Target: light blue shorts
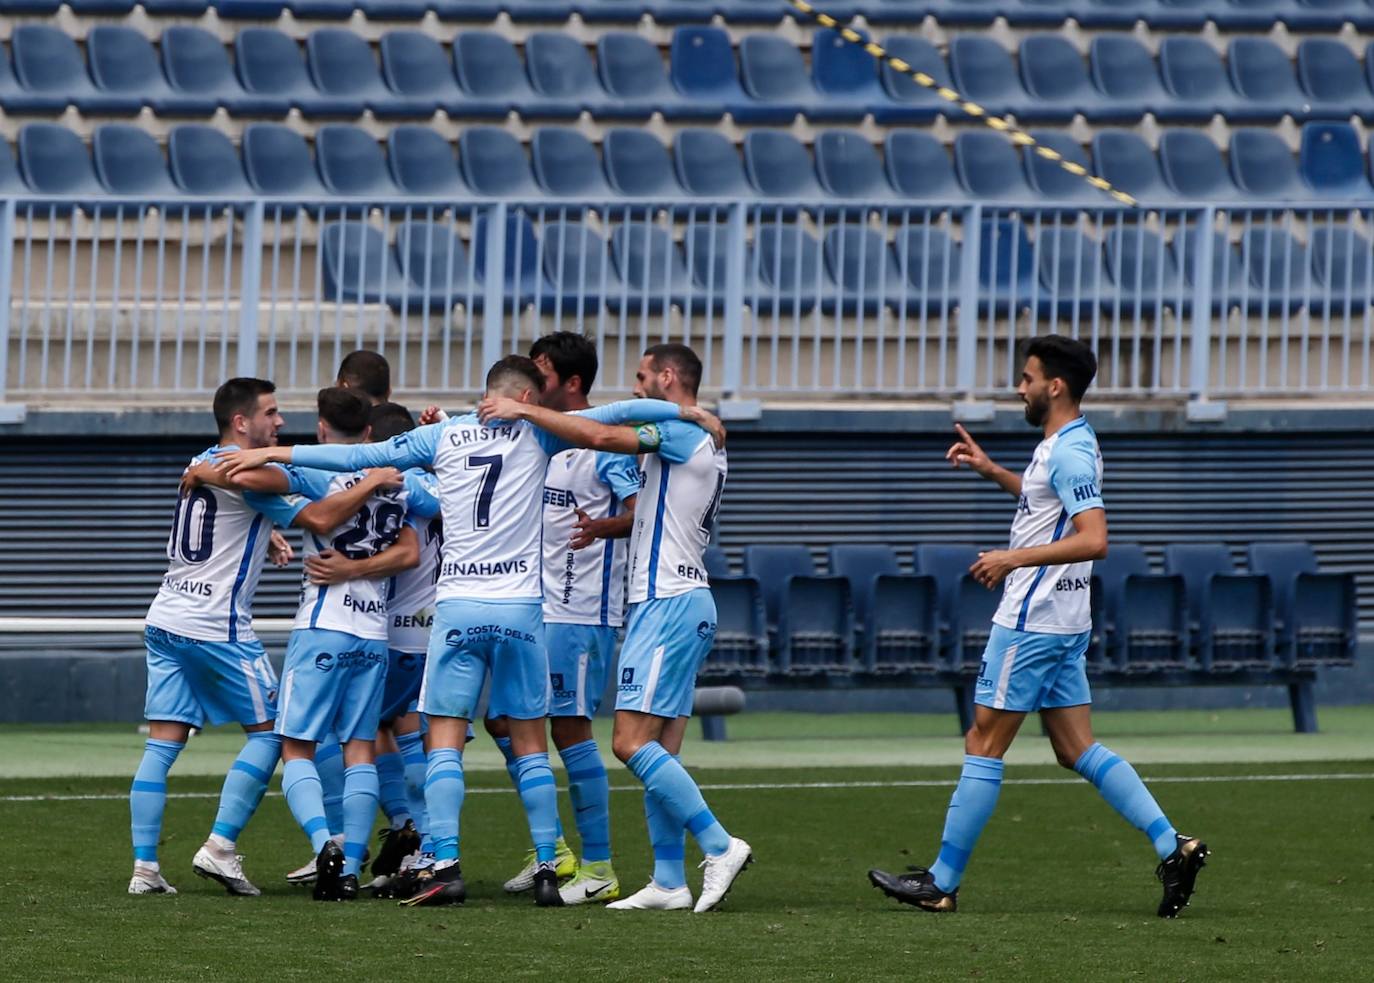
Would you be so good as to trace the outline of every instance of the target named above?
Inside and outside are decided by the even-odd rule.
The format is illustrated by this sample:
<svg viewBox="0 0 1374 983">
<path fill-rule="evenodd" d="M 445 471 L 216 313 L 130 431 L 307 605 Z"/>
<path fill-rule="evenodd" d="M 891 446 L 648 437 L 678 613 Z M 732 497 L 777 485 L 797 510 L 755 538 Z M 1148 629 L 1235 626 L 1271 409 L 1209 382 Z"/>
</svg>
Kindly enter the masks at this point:
<svg viewBox="0 0 1374 983">
<path fill-rule="evenodd" d="M 426 654 L 406 652 L 390 649 L 388 653 L 388 661 L 380 717 L 381 722 L 389 722 L 412 711 L 417 702 L 423 679 Z"/>
<path fill-rule="evenodd" d="M 713 596 L 708 588 L 699 588 L 678 596 L 646 601 L 635 605 L 631 611 L 619 659 L 616 709 L 635 711 L 668 718 L 691 716 L 697 671 L 712 646 L 716 632 L 717 614 Z"/>
<path fill-rule="evenodd" d="M 359 638 L 350 634 L 320 629 L 298 629 L 291 632 L 284 665 L 280 708 L 275 731 L 283 737 L 318 742 L 332 732 L 340 742 L 375 739 L 379 721 L 387 667 L 387 646 L 385 641 Z"/>
<path fill-rule="evenodd" d="M 487 601 L 452 599 L 438 602 L 417 709 L 426 715 L 473 719 L 488 672 L 492 677 L 488 715 L 537 720 L 547 715 L 549 702 L 549 676 L 541 603 L 537 601 Z"/>
<path fill-rule="evenodd" d="M 551 699 L 548 716 L 554 717 L 575 717 L 594 718 L 598 710 L 607 680 L 607 674 L 613 662 L 618 630 L 612 627 L 550 623 L 545 625 L 545 637 L 549 660 Z"/>
<path fill-rule="evenodd" d="M 994 624 L 981 664 L 975 691 L 975 703 L 995 709 L 1022 712 L 1092 703 L 1087 677 L 1085 657 L 1091 633 L 1067 634 L 1034 633 L 1018 631 Z"/>
<path fill-rule="evenodd" d="M 144 716 L 146 720 L 178 722 L 197 727 L 234 722 L 247 726 L 269 722 L 276 716 L 277 677 L 261 642 L 216 642 L 191 639 L 149 625 L 145 629 L 147 684 Z"/>
</svg>

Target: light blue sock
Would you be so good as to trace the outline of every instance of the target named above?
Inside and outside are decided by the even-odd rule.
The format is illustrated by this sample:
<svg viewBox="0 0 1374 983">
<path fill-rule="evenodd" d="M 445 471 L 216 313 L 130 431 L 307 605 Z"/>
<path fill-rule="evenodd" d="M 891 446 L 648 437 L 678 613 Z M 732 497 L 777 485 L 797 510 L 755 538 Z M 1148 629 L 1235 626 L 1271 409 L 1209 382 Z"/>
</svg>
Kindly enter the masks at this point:
<svg viewBox="0 0 1374 983">
<path fill-rule="evenodd" d="M 513 787 L 519 790 L 519 776 L 516 764 L 517 758 L 513 750 L 511 738 L 507 737 L 492 738 L 505 759 L 507 772 L 511 779 Z M 555 810 L 555 821 L 556 839 L 561 841 L 564 837 L 564 829 L 561 823 L 561 817 L 557 815 Z"/>
<path fill-rule="evenodd" d="M 359 764 L 346 768 L 344 776 L 343 814 L 344 818 L 344 875 L 357 875 L 366 852 L 378 806 L 379 792 L 379 778 L 376 764 Z"/>
<path fill-rule="evenodd" d="M 555 844 L 558 837 L 557 793 L 548 753 L 536 753 L 518 757 L 514 763 L 517 779 L 517 789 L 525 810 L 537 861 L 552 861 L 555 856 Z"/>
<path fill-rule="evenodd" d="M 428 753 L 425 786 L 426 807 L 433 852 L 437 861 L 456 860 L 459 856 L 459 818 L 465 791 L 463 764 L 461 753 L 454 748 L 435 748 Z"/>
<path fill-rule="evenodd" d="M 402 754 L 393 752 L 376 756 L 375 762 L 380 788 L 380 803 L 393 829 L 400 829 L 411 817 L 406 791 L 406 781 Z"/>
<path fill-rule="evenodd" d="M 656 741 L 651 741 L 640 748 L 626 764 L 629 768 L 662 803 L 664 807 L 677 823 L 693 834 L 704 853 L 710 856 L 722 854 L 729 848 L 730 836 L 710 811 L 697 785 L 682 765 Z"/>
<path fill-rule="evenodd" d="M 1176 832 L 1137 773 L 1129 763 L 1099 743 L 1094 743 L 1080 757 L 1074 766 L 1075 770 L 1094 785 L 1105 800 L 1125 819 L 1149 838 L 1160 860 L 1166 859 L 1177 847 Z"/>
<path fill-rule="evenodd" d="M 311 841 L 312 850 L 318 854 L 330 836 L 330 828 L 325 816 L 321 782 L 315 763 L 309 759 L 302 758 L 287 761 L 283 764 L 282 785 L 289 809 Z"/>
<path fill-rule="evenodd" d="M 166 780 L 169 771 L 185 743 L 150 739 L 145 742 L 145 751 L 132 782 L 130 796 L 131 834 L 135 861 L 156 863 L 167 789 Z"/>
<path fill-rule="evenodd" d="M 1004 767 L 1003 760 L 966 754 L 960 778 L 948 808 L 939 855 L 930 869 L 936 885 L 941 891 L 952 892 L 958 887 L 970 855 L 983 829 L 994 810 L 1000 791 Z"/>
<path fill-rule="evenodd" d="M 397 744 L 400 749 L 403 766 L 404 782 L 409 814 L 423 840 L 427 837 L 428 825 L 424 795 L 426 764 L 422 733 L 417 731 L 406 734 L 396 735 Z"/>
<path fill-rule="evenodd" d="M 281 738 L 270 732 L 251 732 L 225 779 L 222 789 L 218 811 L 211 832 L 233 843 L 238 837 L 260 803 L 280 756 Z"/>
<path fill-rule="evenodd" d="M 344 765 L 341 746 L 333 735 L 329 735 L 325 741 L 320 742 L 314 758 L 314 762 L 322 789 L 324 813 L 328 821 L 330 833 L 336 835 L 343 832 L 343 816 L 342 803 L 344 788 Z"/>
<path fill-rule="evenodd" d="M 674 819 L 656 795 L 645 789 L 644 804 L 646 819 L 654 860 L 652 880 L 660 887 L 671 890 L 686 886 L 685 863 L 685 827 Z"/>
<path fill-rule="evenodd" d="M 575 819 L 581 843 L 582 859 L 588 862 L 610 861 L 610 821 L 608 777 L 595 740 L 588 740 L 559 751 L 560 756 L 568 775 L 570 795 L 575 812 Z"/>
</svg>

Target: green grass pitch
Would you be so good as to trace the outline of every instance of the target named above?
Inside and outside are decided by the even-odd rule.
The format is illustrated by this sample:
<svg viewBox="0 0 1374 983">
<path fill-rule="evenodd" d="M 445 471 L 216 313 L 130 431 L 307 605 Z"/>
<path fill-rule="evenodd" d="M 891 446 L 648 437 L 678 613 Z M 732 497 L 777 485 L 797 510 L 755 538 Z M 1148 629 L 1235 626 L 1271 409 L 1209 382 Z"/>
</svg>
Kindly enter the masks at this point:
<svg viewBox="0 0 1374 983">
<path fill-rule="evenodd" d="M 270 796 L 240 842 L 248 874 L 265 890 L 260 899 L 235 899 L 190 873 L 190 858 L 210 827 L 219 781 L 238 738 L 218 731 L 196 738 L 173 779 L 164 836 L 161 861 L 179 896 L 128 898 L 127 784 L 142 741 L 130 727 L 0 728 L 0 821 L 5 849 L 0 885 L 0 972 L 14 980 L 474 979 L 623 980 L 997 979 L 1014 980 L 1369 980 L 1374 962 L 1374 713 L 1364 708 L 1323 714 L 1325 733 L 1310 739 L 1286 733 L 1282 713 L 1104 715 L 1098 725 L 1105 743 L 1131 752 L 1167 812 L 1186 831 L 1205 836 L 1214 853 L 1192 905 L 1176 922 L 1156 919 L 1155 859 L 1140 835 L 1117 818 L 1086 783 L 1045 764 L 1046 746 L 1032 724 L 1009 758 L 1009 782 L 968 870 L 957 916 L 933 916 L 898 906 L 867 886 L 865 868 L 930 862 L 937 843 L 959 752 L 946 718 L 749 715 L 732 721 L 732 741 L 720 746 L 690 741 L 686 756 L 720 818 L 754 845 L 757 861 L 716 913 L 614 913 L 592 908 L 542 910 L 500 891 L 528 842 L 522 813 L 487 742 L 473 748 L 462 830 L 470 901 L 458 909 L 403 910 L 389 902 L 320 905 L 281 878 L 310 853 L 279 795 Z M 628 772 L 611 767 L 616 867 L 628 891 L 644 883 L 650 868 L 639 795 Z M 1255 746 L 1273 749 L 1264 761 L 1252 760 Z"/>
</svg>

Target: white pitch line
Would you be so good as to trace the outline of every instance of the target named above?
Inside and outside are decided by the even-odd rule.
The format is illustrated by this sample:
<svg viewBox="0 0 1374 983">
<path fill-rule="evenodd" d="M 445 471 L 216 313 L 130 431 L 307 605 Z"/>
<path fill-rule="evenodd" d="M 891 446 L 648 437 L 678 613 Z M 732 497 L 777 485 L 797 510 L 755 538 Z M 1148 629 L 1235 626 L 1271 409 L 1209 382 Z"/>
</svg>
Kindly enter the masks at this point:
<svg viewBox="0 0 1374 983">
<path fill-rule="evenodd" d="M 710 783 L 699 786 L 702 791 L 733 791 L 858 789 L 909 788 L 950 788 L 957 785 L 957 780 L 927 780 L 747 783 Z M 1303 781 L 1374 781 L 1374 772 L 1353 773 L 1272 774 L 1142 777 L 1151 784 L 1178 783 L 1296 782 Z M 122 801 L 128 798 L 127 794 L 72 794 L 68 795 L 18 795 L 0 796 L 0 803 L 101 801 Z M 1027 778 L 1004 780 L 1003 785 L 1048 786 L 1082 785 L 1082 778 Z M 168 793 L 168 799 L 219 799 L 219 792 L 199 793 Z M 512 794 L 513 788 L 467 788 L 466 795 L 495 794 Z M 611 786 L 611 792 L 643 792 L 643 786 Z M 281 797 L 281 792 L 268 792 L 268 796 Z"/>
</svg>

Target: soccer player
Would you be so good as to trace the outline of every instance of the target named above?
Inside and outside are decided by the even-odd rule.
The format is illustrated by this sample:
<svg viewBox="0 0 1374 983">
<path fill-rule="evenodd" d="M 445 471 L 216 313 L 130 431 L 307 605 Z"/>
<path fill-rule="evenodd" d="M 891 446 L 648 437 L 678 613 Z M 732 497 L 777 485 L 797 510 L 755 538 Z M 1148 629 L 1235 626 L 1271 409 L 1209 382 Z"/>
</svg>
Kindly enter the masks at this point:
<svg viewBox="0 0 1374 983">
<path fill-rule="evenodd" d="M 150 721 L 150 737 L 130 791 L 131 823 L 135 861 L 129 894 L 176 893 L 160 872 L 157 850 L 166 798 L 166 777 L 193 728 L 235 721 L 243 726 L 248 738 L 226 778 L 212 833 L 196 854 L 192 867 L 198 875 L 219 881 L 231 894 L 257 895 L 261 892 L 245 878 L 235 841 L 259 803 L 280 755 L 280 740 L 274 732 L 277 678 L 252 625 L 252 603 L 267 553 L 271 524 L 298 527 L 319 534 L 338 524 L 348 514 L 346 501 L 311 503 L 201 483 L 202 475 L 214 480 L 213 455 L 223 449 L 274 447 L 283 424 L 271 381 L 233 377 L 218 388 L 213 401 L 219 444 L 194 457 L 184 477 L 168 543 L 169 568 L 145 621 L 148 679 L 145 716 Z"/>
<path fill-rule="evenodd" d="M 638 466 L 633 456 L 577 448 L 556 454 L 550 461 L 543 495 L 543 612 L 550 673 L 550 731 L 567 773 L 583 855 L 579 864 L 560 834 L 556 842 L 555 868 L 560 878 L 572 877 L 560 890 L 565 905 L 612 901 L 619 896 L 619 883 L 611 864 L 609 782 L 591 727 L 613 662 L 618 630 L 623 623 L 626 553 L 624 538 L 630 531 L 639 483 Z M 535 340 L 529 355 L 546 379 L 541 404 L 558 412 L 584 411 L 599 366 L 595 346 L 585 335 L 559 331 Z M 487 715 L 487 728 L 504 754 L 514 779 L 514 758 L 506 719 Z M 509 893 L 531 890 L 539 862 L 532 851 L 521 871 L 503 886 Z M 604 540 L 596 549 L 587 548 L 598 536 Z"/>
<path fill-rule="evenodd" d="M 705 855 L 703 885 L 693 911 L 703 913 L 718 905 L 753 857 L 749 843 L 729 834 L 707 806 L 699 788 L 677 759 L 693 705 L 696 674 L 714 639 L 717 615 L 702 559 L 723 493 L 727 467 L 723 441 L 690 422 L 667 421 L 634 428 L 601 428 L 600 447 L 624 453 L 645 453 L 642 505 L 636 510 L 631 548 L 629 599 L 632 608 L 620 657 L 613 751 L 646 786 L 645 807 L 655 859 L 654 877 L 645 888 L 608 908 L 673 910 L 693 907 L 684 869 L 684 830 L 691 830 Z M 677 343 L 647 348 L 638 368 L 636 393 L 695 408 L 702 364 L 691 349 Z M 570 442 L 597 439 L 585 419 L 506 399 L 488 399 L 478 408 L 483 420 L 521 418 Z"/>
<path fill-rule="evenodd" d="M 932 866 L 897 875 L 870 869 L 869 880 L 891 898 L 928 911 L 953 913 L 964 868 L 999 796 L 1004 758 L 1027 713 L 1038 711 L 1059 763 L 1087 778 L 1122 817 L 1146 835 L 1160 859 L 1157 872 L 1164 889 L 1158 915 L 1173 918 L 1186 906 L 1209 850 L 1200 839 L 1177 833 L 1131 765 L 1093 739 L 1085 658 L 1091 627 L 1089 586 L 1093 561 L 1108 551 L 1106 511 L 1102 496 L 1102 461 L 1095 434 L 1079 405 L 1097 370 L 1096 358 L 1087 344 L 1052 334 L 1030 341 L 1018 390 L 1030 425 L 1043 429 L 1044 437 L 1021 476 L 996 465 L 962 427 L 946 456 L 954 467 L 967 466 L 1018 499 L 1008 550 L 984 551 L 969 572 L 987 589 L 1006 582 L 975 687 L 975 721 L 967 734 L 964 767 L 949 807 L 937 859 Z"/>
<path fill-rule="evenodd" d="M 709 415 L 657 400 L 634 400 L 566 415 L 585 426 L 583 441 L 565 442 L 518 421 L 483 425 L 473 413 L 425 426 L 378 444 L 343 447 L 264 448 L 225 455 L 230 473 L 274 460 L 341 471 L 370 466 L 433 467 L 442 505 L 444 540 L 434 623 L 418 707 L 430 722 L 425 805 L 436 858 L 432 883 L 406 902 L 413 904 L 459 903 L 467 896 L 459 862 L 459 817 L 464 791 L 461 751 L 487 675 L 491 672 L 491 712 L 509 717 L 519 790 L 541 869 L 535 875 L 534 901 L 541 906 L 561 905 L 554 865 L 556 800 L 544 722 L 548 707 L 548 659 L 544 648 L 540 580 L 541 495 L 550 456 L 578 443 L 599 448 L 603 430 L 596 423 L 697 418 L 712 422 Z M 532 404 L 543 390 L 544 376 L 527 357 L 512 355 L 498 361 L 487 374 L 486 395 L 508 397 L 512 403 Z"/>
<path fill-rule="evenodd" d="M 391 400 L 391 380 L 389 362 L 379 353 L 368 350 L 356 350 L 345 356 L 340 364 L 335 385 L 351 391 L 367 400 L 373 406 L 379 406 Z"/>
</svg>

